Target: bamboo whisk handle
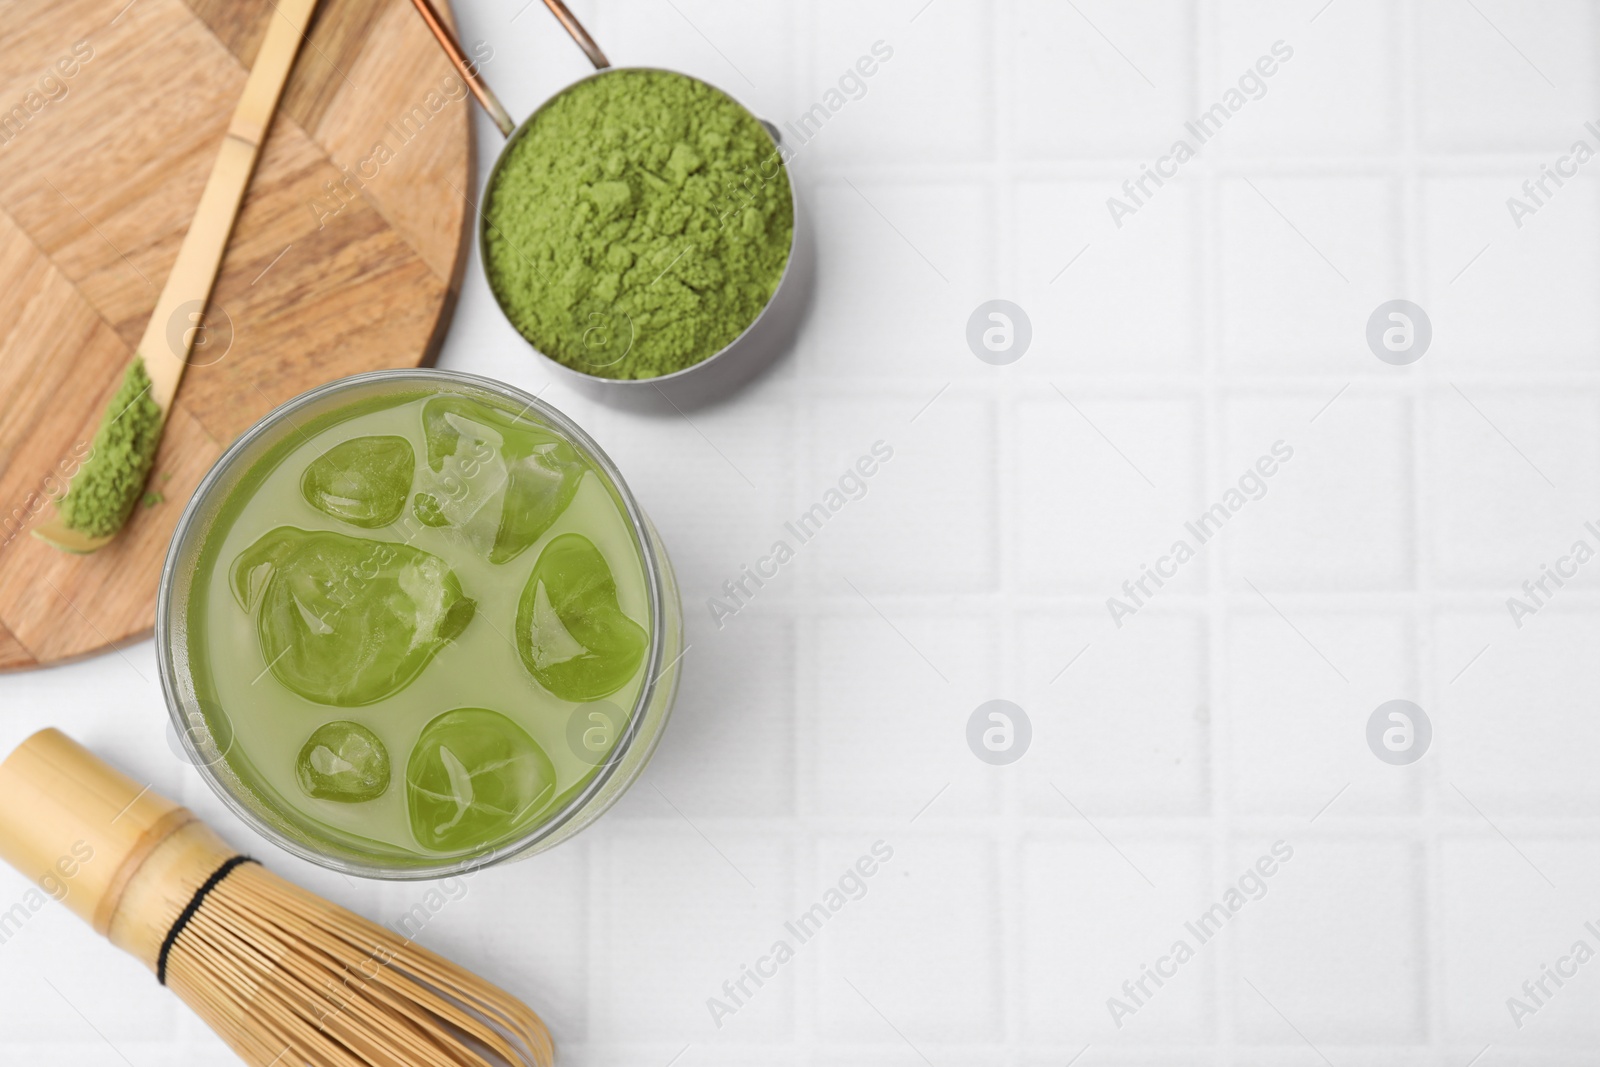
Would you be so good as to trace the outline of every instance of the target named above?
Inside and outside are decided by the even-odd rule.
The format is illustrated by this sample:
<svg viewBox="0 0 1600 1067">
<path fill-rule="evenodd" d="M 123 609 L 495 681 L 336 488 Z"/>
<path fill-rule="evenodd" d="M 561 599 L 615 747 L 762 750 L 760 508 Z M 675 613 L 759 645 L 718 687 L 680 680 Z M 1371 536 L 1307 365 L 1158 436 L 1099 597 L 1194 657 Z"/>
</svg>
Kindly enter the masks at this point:
<svg viewBox="0 0 1600 1067">
<path fill-rule="evenodd" d="M 29 737 L 0 766 L 0 856 L 102 934 L 110 936 L 113 917 L 136 874 L 168 840 L 191 825 L 208 834 L 188 810 L 116 770 L 57 730 L 45 729 Z M 198 831 L 190 831 L 184 841 L 201 836 Z"/>
<path fill-rule="evenodd" d="M 30 737 L 0 765 L 0 855 L 103 935 L 156 971 L 164 941 L 203 883 L 236 853 L 188 810 L 115 770 L 61 732 L 48 728 Z"/>
</svg>

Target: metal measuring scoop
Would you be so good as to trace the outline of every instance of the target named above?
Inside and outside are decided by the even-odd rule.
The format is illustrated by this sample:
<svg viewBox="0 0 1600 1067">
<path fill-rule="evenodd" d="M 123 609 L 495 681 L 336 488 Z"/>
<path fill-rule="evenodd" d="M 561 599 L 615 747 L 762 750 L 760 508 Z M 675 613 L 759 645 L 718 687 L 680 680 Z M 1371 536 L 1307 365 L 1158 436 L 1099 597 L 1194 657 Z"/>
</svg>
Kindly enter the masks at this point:
<svg viewBox="0 0 1600 1067">
<path fill-rule="evenodd" d="M 809 234 L 802 234 L 802 219 L 792 169 L 788 176 L 793 224 L 789 254 L 782 276 L 763 310 L 737 337 L 720 350 L 690 366 L 669 374 L 643 379 L 608 378 L 584 372 L 557 361 L 529 346 L 541 359 L 574 382 L 596 388 L 653 386 L 694 376 L 703 396 L 708 398 L 748 378 L 786 347 L 798 326 L 809 289 L 810 259 Z M 509 142 L 534 123 L 558 93 L 537 109 L 518 127 L 461 47 L 452 30 L 430 0 L 412 2 L 473 95 Z M 585 28 L 561 0 L 544 0 L 545 4 L 593 64 L 596 78 L 615 68 Z M 745 108 L 771 137 L 781 161 L 784 157 L 781 134 L 775 126 Z M 485 224 L 479 223 L 480 261 L 487 262 Z M 487 183 L 491 189 L 506 153 L 501 149 Z M 509 321 L 512 317 L 496 292 L 495 300 Z M 694 403 L 696 396 L 678 393 L 679 399 Z M 744 108 L 736 97 L 719 88 L 719 92 Z M 486 216 L 479 204 L 480 221 Z"/>
</svg>

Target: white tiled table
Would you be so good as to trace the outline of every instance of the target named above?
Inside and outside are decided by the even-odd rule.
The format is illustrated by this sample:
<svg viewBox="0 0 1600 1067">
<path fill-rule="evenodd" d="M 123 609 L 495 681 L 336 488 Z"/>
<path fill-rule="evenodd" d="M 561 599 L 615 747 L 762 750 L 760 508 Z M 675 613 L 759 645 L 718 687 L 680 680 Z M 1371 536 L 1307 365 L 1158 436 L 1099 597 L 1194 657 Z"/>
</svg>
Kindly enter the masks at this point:
<svg viewBox="0 0 1600 1067">
<path fill-rule="evenodd" d="M 794 161 L 821 263 L 812 308 L 792 354 L 723 405 L 608 407 L 550 383 L 497 313 L 473 263 L 442 364 L 541 390 L 602 440 L 663 532 L 682 582 L 691 647 L 678 711 L 649 775 L 599 826 L 551 854 L 449 885 L 420 939 L 501 981 L 545 1014 L 569 1063 L 652 1065 L 1104 1064 L 1573 1065 L 1600 1062 L 1600 962 L 1589 962 L 1518 1029 L 1505 1002 L 1600 922 L 1600 563 L 1592 563 L 1518 630 L 1504 603 L 1600 518 L 1600 163 L 1591 163 L 1517 229 L 1505 203 L 1600 118 L 1600 13 L 1590 0 L 964 0 L 736 4 L 726 0 L 595 0 L 575 6 L 614 58 L 702 74 L 779 122 L 798 118 L 880 38 L 895 54 Z M 46 908 L 0 943 L 0 1063 L 147 1066 L 233 1062 L 225 1050 L 143 972 L 58 908 Z M 53 722 L 179 796 L 276 869 L 386 923 L 423 901 L 427 886 L 354 883 L 289 859 L 235 824 L 162 738 L 164 711 L 149 643 L 66 668 L 0 678 L 0 749 Z M 464 38 L 494 45 L 486 73 L 518 114 L 585 69 L 540 5 L 459 3 Z M 755 600 L 718 630 L 705 603 L 880 439 L 895 456 Z M 1280 438 L 1295 455 L 1150 604 L 1116 628 L 1105 605 Z M 1280 38 L 1295 53 L 1180 173 L 1117 229 L 1105 204 Z M 720 1029 L 706 1006 L 881 838 L 894 857 Z M 1380 363 L 1363 336 L 1372 309 L 1400 296 L 1424 305 L 1436 331 L 1429 354 L 1409 368 Z M 1414 699 L 1433 719 L 1434 746 L 1419 763 L 1393 768 L 1367 750 L 1366 718 L 1390 698 Z M 1007 368 L 979 362 L 963 339 L 969 313 L 992 296 L 1015 300 L 1032 318 L 1033 347 Z M 993 697 L 1023 705 L 1035 736 L 1021 762 L 991 768 L 967 750 L 967 716 Z M 1203 946 L 1187 929 L 1280 839 L 1294 856 Z M 1181 937 L 1196 953 L 1118 1029 L 1106 1004 Z M 27 888 L 0 871 L 0 911 Z M 485 170 L 496 140 L 480 120 Z"/>
</svg>

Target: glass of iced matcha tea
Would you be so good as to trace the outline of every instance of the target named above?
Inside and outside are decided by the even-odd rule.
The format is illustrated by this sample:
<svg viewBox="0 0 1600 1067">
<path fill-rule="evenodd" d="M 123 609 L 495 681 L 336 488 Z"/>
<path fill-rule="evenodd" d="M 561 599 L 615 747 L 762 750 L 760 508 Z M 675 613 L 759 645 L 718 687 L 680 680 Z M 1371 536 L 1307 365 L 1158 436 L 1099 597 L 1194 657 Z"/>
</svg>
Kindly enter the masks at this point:
<svg viewBox="0 0 1600 1067">
<path fill-rule="evenodd" d="M 342 871 L 389 878 L 437 877 L 547 848 L 578 831 L 609 807 L 643 770 L 672 706 L 681 647 L 681 609 L 671 569 L 658 537 L 610 461 L 584 432 L 554 408 L 497 381 L 441 371 L 409 370 L 357 375 L 314 390 L 273 411 L 229 448 L 199 487 L 178 525 L 164 569 L 156 625 L 163 685 L 182 745 L 223 799 L 246 821 L 293 853 Z"/>
</svg>

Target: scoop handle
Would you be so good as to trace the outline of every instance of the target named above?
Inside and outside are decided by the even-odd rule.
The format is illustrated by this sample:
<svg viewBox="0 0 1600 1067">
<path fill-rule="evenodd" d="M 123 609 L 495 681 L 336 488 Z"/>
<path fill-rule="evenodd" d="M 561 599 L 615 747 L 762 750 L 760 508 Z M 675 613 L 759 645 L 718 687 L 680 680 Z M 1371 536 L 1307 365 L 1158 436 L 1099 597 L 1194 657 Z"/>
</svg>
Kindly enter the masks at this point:
<svg viewBox="0 0 1600 1067">
<path fill-rule="evenodd" d="M 166 413 L 170 408 L 189 357 L 200 320 L 224 256 L 228 240 L 280 96 L 289 75 L 317 0 L 278 0 L 196 210 L 136 351 L 144 359 L 151 384 L 150 396 Z M 185 318 L 181 313 L 186 305 L 198 304 L 197 312 Z"/>
<path fill-rule="evenodd" d="M 562 0 L 544 0 L 547 7 L 567 31 L 583 51 L 597 70 L 609 67 L 610 62 L 593 39 Z"/>
<path fill-rule="evenodd" d="M 473 63 L 467 58 L 451 28 L 430 0 L 413 0 L 414 6 L 474 96 L 484 108 L 504 136 L 508 137 L 516 130 L 514 122 Z M 610 67 L 610 62 L 598 45 L 562 0 L 544 0 L 546 5 L 583 51 L 597 70 Z"/>
</svg>

